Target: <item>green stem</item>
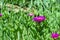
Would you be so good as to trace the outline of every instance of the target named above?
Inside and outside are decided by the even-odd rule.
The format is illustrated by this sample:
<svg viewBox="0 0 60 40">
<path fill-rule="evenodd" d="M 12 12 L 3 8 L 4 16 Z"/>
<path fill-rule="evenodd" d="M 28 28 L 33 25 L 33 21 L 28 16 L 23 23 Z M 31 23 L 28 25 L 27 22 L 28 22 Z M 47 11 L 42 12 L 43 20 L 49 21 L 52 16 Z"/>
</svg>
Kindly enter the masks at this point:
<svg viewBox="0 0 60 40">
<path fill-rule="evenodd" d="M 58 39 L 53 39 L 56 40 Z"/>
<path fill-rule="evenodd" d="M 18 30 L 17 34 L 18 36 L 18 40 L 20 40 L 20 32 Z"/>
</svg>

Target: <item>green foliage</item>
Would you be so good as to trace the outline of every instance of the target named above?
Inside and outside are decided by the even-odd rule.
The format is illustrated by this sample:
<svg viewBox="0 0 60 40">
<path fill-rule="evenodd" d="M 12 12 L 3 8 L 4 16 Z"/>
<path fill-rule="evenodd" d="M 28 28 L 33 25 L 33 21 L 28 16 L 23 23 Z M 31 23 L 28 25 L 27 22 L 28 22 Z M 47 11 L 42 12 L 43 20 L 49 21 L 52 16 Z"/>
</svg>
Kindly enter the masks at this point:
<svg viewBox="0 0 60 40">
<path fill-rule="evenodd" d="M 29 12 L 33 11 L 36 16 L 39 15 L 43 15 L 47 18 L 46 19 L 45 21 L 41 23 L 37 23 L 32 20 L 33 17 L 28 16 L 29 13 L 27 11 L 26 13 L 21 11 L 21 9 L 18 13 L 14 13 L 13 11 L 10 12 L 6 9 L 8 8 L 3 5 L 2 6 L 1 12 L 3 15 L 4 16 L 0 17 L 0 40 L 53 40 L 51 37 L 51 33 L 54 32 L 60 33 L 60 5 L 57 0 L 1 0 L 0 2 L 3 4 L 10 3 L 16 5 L 20 5 L 18 6 L 23 7 L 34 8 L 34 12 L 33 10 L 29 11 Z M 59 40 L 60 40 L 60 38 L 58 39 Z"/>
</svg>

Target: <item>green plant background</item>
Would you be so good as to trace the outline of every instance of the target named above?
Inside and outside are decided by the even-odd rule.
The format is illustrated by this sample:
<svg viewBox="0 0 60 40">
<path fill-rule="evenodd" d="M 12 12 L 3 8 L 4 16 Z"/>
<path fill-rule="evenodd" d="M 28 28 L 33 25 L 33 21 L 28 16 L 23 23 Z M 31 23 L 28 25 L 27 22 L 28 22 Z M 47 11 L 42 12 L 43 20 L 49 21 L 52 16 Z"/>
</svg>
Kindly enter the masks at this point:
<svg viewBox="0 0 60 40">
<path fill-rule="evenodd" d="M 59 0 L 0 0 L 0 2 L 2 5 L 2 9 L 0 11 L 3 15 L 4 16 L 0 17 L 0 40 L 53 40 L 51 37 L 51 33 L 54 32 L 60 33 L 60 4 Z M 6 3 L 8 3 L 20 6 L 20 7 L 25 8 L 23 7 L 32 8 L 27 12 L 22 12 L 21 10 L 17 13 L 15 13 L 12 11 L 9 12 L 7 9 L 7 7 L 5 7 Z M 38 23 L 35 22 L 31 19 L 34 18 L 27 15 L 31 12 L 35 12 L 33 13 L 37 16 L 39 15 L 43 15 L 47 18 L 46 19 L 44 22 Z M 34 11 L 31 9 L 34 8 Z M 60 40 L 60 38 L 58 39 L 56 40 Z"/>
</svg>

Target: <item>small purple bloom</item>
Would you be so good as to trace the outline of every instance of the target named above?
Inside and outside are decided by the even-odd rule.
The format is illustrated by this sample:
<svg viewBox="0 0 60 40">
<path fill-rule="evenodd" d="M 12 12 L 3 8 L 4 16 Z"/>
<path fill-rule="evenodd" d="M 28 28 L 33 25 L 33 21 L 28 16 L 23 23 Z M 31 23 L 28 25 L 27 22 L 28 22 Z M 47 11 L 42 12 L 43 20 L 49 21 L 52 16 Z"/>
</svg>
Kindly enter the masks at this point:
<svg viewBox="0 0 60 40">
<path fill-rule="evenodd" d="M 0 15 L 1 16 L 2 16 L 1 12 Z"/>
<path fill-rule="evenodd" d="M 54 39 L 58 38 L 59 36 L 59 34 L 57 33 L 52 33 L 51 37 Z"/>
<path fill-rule="evenodd" d="M 38 17 L 34 17 L 33 19 L 34 20 L 32 21 L 41 22 L 45 20 L 45 16 L 36 16 Z"/>
<path fill-rule="evenodd" d="M 33 13 L 29 13 L 29 16 L 34 16 L 34 14 Z"/>
</svg>

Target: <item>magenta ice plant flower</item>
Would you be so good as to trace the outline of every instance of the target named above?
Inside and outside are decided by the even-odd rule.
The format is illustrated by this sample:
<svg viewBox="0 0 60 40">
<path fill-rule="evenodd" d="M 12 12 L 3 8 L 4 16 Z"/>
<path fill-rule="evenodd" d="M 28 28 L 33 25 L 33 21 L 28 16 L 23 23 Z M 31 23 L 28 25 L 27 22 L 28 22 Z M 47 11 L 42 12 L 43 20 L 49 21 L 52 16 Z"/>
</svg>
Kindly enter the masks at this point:
<svg viewBox="0 0 60 40">
<path fill-rule="evenodd" d="M 27 14 L 30 16 L 34 16 L 34 14 L 32 13 Z"/>
<path fill-rule="evenodd" d="M 45 16 L 36 16 L 38 17 L 34 17 L 33 20 L 33 21 L 40 22 L 44 21 L 46 19 Z"/>
<path fill-rule="evenodd" d="M 2 16 L 1 12 L 0 15 L 1 16 Z"/>
<path fill-rule="evenodd" d="M 52 33 L 51 37 L 54 39 L 57 39 L 59 36 L 59 34 L 57 33 Z"/>
</svg>

